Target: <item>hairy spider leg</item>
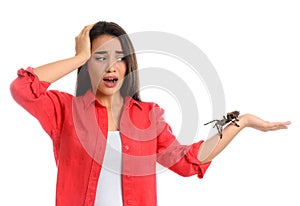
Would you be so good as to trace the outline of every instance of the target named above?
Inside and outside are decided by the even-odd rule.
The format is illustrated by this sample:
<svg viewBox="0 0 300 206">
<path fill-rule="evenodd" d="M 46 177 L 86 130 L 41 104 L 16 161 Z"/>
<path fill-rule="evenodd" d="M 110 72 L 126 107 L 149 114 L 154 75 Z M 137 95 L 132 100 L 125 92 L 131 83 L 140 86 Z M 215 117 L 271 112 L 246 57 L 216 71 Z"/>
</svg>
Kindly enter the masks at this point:
<svg viewBox="0 0 300 206">
<path fill-rule="evenodd" d="M 222 132 L 223 128 L 222 125 L 218 124 L 214 125 L 217 127 L 218 133 L 220 137 L 221 140 L 222 138 Z"/>
<path fill-rule="evenodd" d="M 213 120 L 204 124 L 205 125 L 206 125 L 216 121 L 219 121 L 217 120 Z"/>
<path fill-rule="evenodd" d="M 231 122 L 236 126 L 239 127 L 241 127 L 235 122 L 240 120 L 237 119 Z"/>
</svg>

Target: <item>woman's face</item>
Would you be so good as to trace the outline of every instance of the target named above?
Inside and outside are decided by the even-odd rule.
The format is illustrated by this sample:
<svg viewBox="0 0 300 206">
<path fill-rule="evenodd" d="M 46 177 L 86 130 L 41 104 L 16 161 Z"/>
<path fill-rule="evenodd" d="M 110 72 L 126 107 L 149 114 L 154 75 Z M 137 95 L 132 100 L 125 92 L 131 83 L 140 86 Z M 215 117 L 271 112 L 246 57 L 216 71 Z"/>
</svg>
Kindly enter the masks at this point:
<svg viewBox="0 0 300 206">
<path fill-rule="evenodd" d="M 111 96 L 117 93 L 119 93 L 125 76 L 126 70 L 126 63 L 124 59 L 124 53 L 120 42 L 118 38 L 114 36 L 106 35 L 102 35 L 93 40 L 91 49 L 92 53 L 91 57 L 87 63 L 89 73 L 92 85 L 93 91 L 98 95 Z"/>
</svg>

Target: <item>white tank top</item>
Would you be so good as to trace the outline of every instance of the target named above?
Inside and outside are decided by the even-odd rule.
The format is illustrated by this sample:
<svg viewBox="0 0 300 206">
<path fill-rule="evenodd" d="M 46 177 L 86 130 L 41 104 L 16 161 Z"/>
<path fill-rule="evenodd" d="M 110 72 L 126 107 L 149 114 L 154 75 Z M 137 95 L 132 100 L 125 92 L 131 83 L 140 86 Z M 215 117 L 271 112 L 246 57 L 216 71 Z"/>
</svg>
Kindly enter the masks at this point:
<svg viewBox="0 0 300 206">
<path fill-rule="evenodd" d="M 122 193 L 122 184 L 121 180 L 122 176 L 121 177 L 122 169 L 122 148 L 121 139 L 119 131 L 109 131 L 108 133 L 106 149 L 104 156 L 101 173 L 99 178 L 98 183 L 95 202 L 95 206 L 123 206 Z"/>
</svg>

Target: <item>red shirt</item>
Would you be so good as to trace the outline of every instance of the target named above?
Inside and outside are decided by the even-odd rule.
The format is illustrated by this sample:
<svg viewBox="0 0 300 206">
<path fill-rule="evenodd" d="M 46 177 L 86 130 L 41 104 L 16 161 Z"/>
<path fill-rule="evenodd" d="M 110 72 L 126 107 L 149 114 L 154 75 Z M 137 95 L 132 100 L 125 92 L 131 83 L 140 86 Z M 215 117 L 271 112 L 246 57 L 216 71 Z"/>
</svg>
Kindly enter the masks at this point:
<svg viewBox="0 0 300 206">
<path fill-rule="evenodd" d="M 108 131 L 107 109 L 97 101 L 91 90 L 81 97 L 75 97 L 67 93 L 54 90 L 47 90 L 51 83 L 40 81 L 30 67 L 25 69 L 18 70 L 18 77 L 11 83 L 11 93 L 16 102 L 24 108 L 38 120 L 43 128 L 52 139 L 54 154 L 58 170 L 57 174 L 56 201 L 56 206 L 93 206 L 106 145 L 106 139 Z M 196 157 L 202 141 L 188 145 L 181 145 L 175 138 L 169 125 L 164 121 L 163 110 L 157 104 L 137 101 L 126 96 L 120 121 L 120 130 L 122 146 L 122 182 L 123 204 L 133 206 L 157 206 L 156 181 L 156 162 L 183 176 L 189 176 L 197 174 L 201 179 L 211 163 L 203 164 Z"/>
</svg>

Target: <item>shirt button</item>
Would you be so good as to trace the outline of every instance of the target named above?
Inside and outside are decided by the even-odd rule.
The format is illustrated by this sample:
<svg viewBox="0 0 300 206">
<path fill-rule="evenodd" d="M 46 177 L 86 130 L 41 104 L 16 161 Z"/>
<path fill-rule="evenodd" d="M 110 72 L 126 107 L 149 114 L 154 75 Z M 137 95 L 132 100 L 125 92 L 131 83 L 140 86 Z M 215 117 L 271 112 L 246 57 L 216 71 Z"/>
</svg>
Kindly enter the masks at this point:
<svg viewBox="0 0 300 206">
<path fill-rule="evenodd" d="M 129 146 L 127 145 L 125 146 L 124 147 L 125 151 L 128 151 L 129 150 Z"/>
</svg>

